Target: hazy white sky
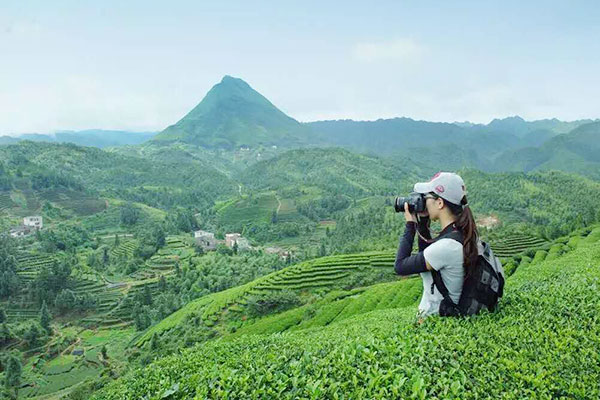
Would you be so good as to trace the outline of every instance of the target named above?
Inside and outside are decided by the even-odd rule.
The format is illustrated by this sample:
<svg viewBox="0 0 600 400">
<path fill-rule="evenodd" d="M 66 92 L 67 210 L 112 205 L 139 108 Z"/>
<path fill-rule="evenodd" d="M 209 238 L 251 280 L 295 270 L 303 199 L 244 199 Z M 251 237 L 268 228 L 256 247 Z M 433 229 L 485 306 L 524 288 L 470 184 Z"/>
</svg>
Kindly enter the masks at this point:
<svg viewBox="0 0 600 400">
<path fill-rule="evenodd" d="M 226 74 L 242 78 L 289 115 L 301 121 L 348 118 L 373 119 L 401 116 L 434 121 L 470 121 L 487 123 L 494 118 L 519 114 L 526 119 L 557 118 L 568 120 L 600 117 L 600 3 L 596 1 L 372 1 L 304 2 L 212 1 L 41 1 L 3 0 L 0 4 L 0 134 L 93 128 L 143 130 L 160 130 L 177 121 L 203 98 L 204 94 Z"/>
</svg>

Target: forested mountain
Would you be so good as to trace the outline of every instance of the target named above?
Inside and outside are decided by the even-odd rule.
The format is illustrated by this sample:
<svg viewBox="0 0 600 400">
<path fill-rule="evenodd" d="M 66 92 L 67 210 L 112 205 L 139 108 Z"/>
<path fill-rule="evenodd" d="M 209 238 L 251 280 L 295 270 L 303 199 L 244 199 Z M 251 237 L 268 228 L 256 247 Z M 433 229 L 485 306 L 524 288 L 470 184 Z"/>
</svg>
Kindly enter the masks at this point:
<svg viewBox="0 0 600 400">
<path fill-rule="evenodd" d="M 510 132 L 516 136 L 522 138 L 534 132 L 547 132 L 547 135 L 550 136 L 567 133 L 581 125 L 589 123 L 594 121 L 590 119 L 577 120 L 568 122 L 566 121 L 561 121 L 556 118 L 530 121 L 526 121 L 522 118 L 518 116 L 514 116 L 501 119 L 495 119 L 486 125 L 477 125 L 490 131 L 503 132 Z"/>
<path fill-rule="evenodd" d="M 24 140 L 44 142 L 63 143 L 71 143 L 83 146 L 88 146 L 102 148 L 114 146 L 131 145 L 143 143 L 154 136 L 156 132 L 141 132 L 119 131 L 92 129 L 93 130 L 73 131 L 62 131 L 51 134 L 23 134 L 15 137 L 5 136 L 0 136 L 0 144 L 11 144 Z"/>
<path fill-rule="evenodd" d="M 273 190 L 289 187 L 315 186 L 330 194 L 337 193 L 360 196 L 376 194 L 390 194 L 397 193 L 400 188 L 406 190 L 409 184 L 415 180 L 417 176 L 422 175 L 421 165 L 411 162 L 408 158 L 398 159 L 394 162 L 377 157 L 362 155 L 338 148 L 317 148 L 291 150 L 268 160 L 259 162 L 251 166 L 240 175 L 240 180 L 252 190 Z"/>
<path fill-rule="evenodd" d="M 236 187 L 226 175 L 211 167 L 208 162 L 182 163 L 172 159 L 154 160 L 126 156 L 89 147 L 83 147 L 70 144 L 52 144 L 25 141 L 12 145 L 0 147 L 0 159 L 7 169 L 13 171 L 12 176 L 31 176 L 32 185 L 52 185 L 54 180 L 63 180 L 84 189 L 128 200 L 136 201 L 163 208 L 195 204 L 199 208 L 208 206 L 221 195 L 235 193 Z M 8 184 L 6 188 L 15 187 Z"/>
<path fill-rule="evenodd" d="M 231 149 L 239 147 L 262 145 L 277 145 L 289 147 L 304 143 L 304 138 L 309 132 L 302 124 L 283 113 L 264 97 L 253 89 L 243 80 L 229 76 L 225 76 L 220 83 L 216 84 L 206 95 L 201 102 L 177 123 L 168 127 L 153 139 L 158 142 L 167 143 L 177 141 L 211 147 L 221 147 Z"/>
<path fill-rule="evenodd" d="M 472 166 L 484 169 L 490 168 L 493 160 L 504 151 L 509 151 L 529 146 L 539 146 L 547 140 L 591 121 L 585 120 L 566 122 L 555 120 L 524 121 L 521 117 L 510 117 L 503 119 L 496 119 L 487 125 L 478 124 L 436 123 L 424 121 L 417 121 L 407 118 L 382 119 L 375 121 L 354 121 L 350 120 L 320 121 L 308 123 L 318 138 L 330 145 L 338 145 L 358 151 L 382 155 L 399 154 L 407 155 L 424 153 L 425 160 L 430 154 L 435 154 L 441 163 L 447 163 L 448 168 L 459 163 L 463 166 Z M 442 155 L 458 158 L 456 161 L 446 161 Z"/>
<path fill-rule="evenodd" d="M 355 150 L 377 154 L 388 155 L 400 152 L 406 154 L 415 152 L 414 148 L 426 148 L 437 149 L 444 146 L 453 145 L 464 151 L 475 151 L 485 159 L 491 159 L 502 149 L 518 147 L 521 140 L 509 132 L 504 132 L 500 135 L 494 132 L 489 132 L 484 130 L 478 131 L 473 128 L 464 128 L 451 123 L 436 123 L 424 121 L 416 121 L 409 118 L 395 118 L 393 119 L 382 119 L 375 121 L 328 121 L 314 122 L 308 124 L 318 137 L 328 144 L 342 146 Z"/>
<path fill-rule="evenodd" d="M 229 152 L 220 156 L 235 161 L 228 166 L 233 169 L 242 157 L 244 166 L 281 153 L 275 147 L 292 148 L 318 146 L 342 147 L 354 151 L 401 160 L 408 158 L 420 161 L 423 165 L 436 164 L 438 169 L 472 167 L 488 171 L 524 171 L 532 169 L 529 160 L 533 157 L 533 163 L 549 157 L 537 154 L 534 149 L 547 142 L 546 148 L 551 148 L 557 144 L 551 140 L 593 120 L 582 120 L 566 122 L 555 119 L 526 121 L 518 116 L 492 120 L 488 125 L 467 123 L 447 123 L 419 121 L 408 118 L 381 119 L 374 121 L 337 120 L 301 123 L 286 115 L 241 79 L 225 76 L 222 81 L 213 87 L 199 104 L 178 122 L 157 135 L 144 147 L 157 156 L 161 151 L 152 148 L 180 142 L 187 145 L 186 154 L 180 153 L 183 158 L 195 153 L 204 153 L 201 157 L 207 156 L 206 151 Z M 551 168 L 573 171 L 581 170 L 582 167 L 563 166 L 560 158 Z M 513 163 L 504 162 L 517 151 L 521 162 Z"/>
<path fill-rule="evenodd" d="M 568 133 L 555 136 L 539 147 L 529 147 L 513 151 L 508 151 L 497 159 L 495 170 L 525 171 L 553 169 L 574 172 L 596 179 L 600 179 L 600 121 L 582 125 Z"/>
</svg>

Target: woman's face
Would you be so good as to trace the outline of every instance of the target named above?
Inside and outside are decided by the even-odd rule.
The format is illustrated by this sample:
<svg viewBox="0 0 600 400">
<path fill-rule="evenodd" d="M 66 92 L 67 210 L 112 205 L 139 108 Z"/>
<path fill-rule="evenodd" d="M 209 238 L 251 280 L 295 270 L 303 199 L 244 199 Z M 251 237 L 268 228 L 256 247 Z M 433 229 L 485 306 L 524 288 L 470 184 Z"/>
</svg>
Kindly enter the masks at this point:
<svg viewBox="0 0 600 400">
<path fill-rule="evenodd" d="M 438 198 L 434 199 L 430 195 L 426 196 L 426 204 L 427 213 L 429 216 L 431 220 L 438 220 L 439 218 L 440 211 L 443 206 L 443 202 L 441 198 Z"/>
</svg>

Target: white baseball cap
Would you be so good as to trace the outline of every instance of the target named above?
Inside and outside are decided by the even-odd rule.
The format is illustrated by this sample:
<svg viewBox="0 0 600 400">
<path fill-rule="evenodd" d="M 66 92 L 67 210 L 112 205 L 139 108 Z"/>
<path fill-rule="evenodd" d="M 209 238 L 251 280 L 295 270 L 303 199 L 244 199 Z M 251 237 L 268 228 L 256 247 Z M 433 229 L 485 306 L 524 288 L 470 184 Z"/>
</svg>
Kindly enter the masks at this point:
<svg viewBox="0 0 600 400">
<path fill-rule="evenodd" d="M 432 192 L 453 204 L 457 205 L 461 205 L 462 200 L 466 193 L 465 185 L 463 179 L 455 173 L 449 172 L 438 172 L 427 182 L 420 182 L 415 184 L 413 190 L 415 192 L 424 194 Z"/>
</svg>

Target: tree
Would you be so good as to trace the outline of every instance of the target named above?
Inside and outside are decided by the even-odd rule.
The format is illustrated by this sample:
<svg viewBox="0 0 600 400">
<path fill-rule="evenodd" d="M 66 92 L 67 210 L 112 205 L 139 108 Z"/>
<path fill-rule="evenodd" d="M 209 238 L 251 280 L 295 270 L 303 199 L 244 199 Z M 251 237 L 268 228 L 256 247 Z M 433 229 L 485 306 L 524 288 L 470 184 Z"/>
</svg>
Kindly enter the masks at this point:
<svg viewBox="0 0 600 400">
<path fill-rule="evenodd" d="M 5 312 L 4 308 L 1 308 L 0 306 L 0 323 L 2 323 L 6 322 L 7 318 L 6 312 Z"/>
<path fill-rule="evenodd" d="M 7 324 L 3 323 L 0 327 L 0 345 L 4 345 L 9 343 L 13 338 L 12 332 L 10 330 Z"/>
<path fill-rule="evenodd" d="M 143 330 L 150 326 L 152 322 L 149 312 L 147 307 L 144 307 L 136 316 L 134 321 L 136 326 L 137 331 L 138 330 Z"/>
<path fill-rule="evenodd" d="M 31 323 L 30 327 L 29 328 L 24 334 L 24 338 L 30 348 L 33 348 L 37 346 L 41 333 L 40 329 L 37 323 Z"/>
<path fill-rule="evenodd" d="M 97 267 L 98 261 L 96 254 L 94 251 L 93 251 L 88 254 L 87 261 L 88 266 L 95 268 Z"/>
<path fill-rule="evenodd" d="M 8 235 L 0 235 L 0 298 L 7 297 L 15 293 L 19 290 L 20 282 L 16 273 L 17 266 L 16 255 L 16 250 L 13 239 Z"/>
<path fill-rule="evenodd" d="M 158 287 L 161 292 L 162 292 L 166 291 L 167 285 L 166 280 L 164 276 L 165 275 L 161 275 L 158 282 Z"/>
<path fill-rule="evenodd" d="M 164 230 L 160 226 L 156 226 L 153 233 L 154 234 L 156 249 L 160 248 L 164 246 L 166 242 L 166 238 Z"/>
<path fill-rule="evenodd" d="M 157 334 L 155 333 L 154 333 L 151 338 L 150 346 L 151 350 L 156 350 L 160 348 L 160 342 Z"/>
<path fill-rule="evenodd" d="M 102 255 L 103 265 L 106 266 L 107 266 L 110 260 L 109 261 L 109 257 L 108 248 L 107 247 L 103 247 L 103 257 Z"/>
<path fill-rule="evenodd" d="M 119 235 L 117 234 L 115 234 L 114 244 L 114 248 L 115 247 L 119 246 L 120 242 Z"/>
<path fill-rule="evenodd" d="M 52 331 L 50 324 L 52 318 L 50 313 L 47 307 L 46 301 L 44 299 L 40 312 L 40 325 L 49 335 Z"/>
<path fill-rule="evenodd" d="M 143 291 L 142 301 L 143 305 L 151 305 L 153 300 L 152 297 L 152 293 L 149 285 L 145 285 Z"/>
<path fill-rule="evenodd" d="M 272 224 L 276 224 L 278 219 L 277 214 L 277 213 L 278 212 L 274 211 L 273 210 L 271 218 L 271 222 Z"/>
<path fill-rule="evenodd" d="M 18 390 L 20 386 L 21 380 L 22 370 L 22 366 L 20 358 L 21 357 L 14 353 L 8 356 L 6 361 L 5 374 L 5 386 L 7 390 L 13 389 L 15 394 L 15 398 L 19 397 L 18 396 Z"/>
<path fill-rule="evenodd" d="M 140 215 L 140 210 L 135 206 L 131 203 L 127 203 L 121 207 L 120 214 L 120 220 L 122 224 L 127 225 L 133 225 L 137 223 Z"/>
<path fill-rule="evenodd" d="M 201 256 L 205 254 L 204 247 L 202 245 L 198 244 L 197 243 L 194 247 L 195 251 L 196 254 L 200 256 Z"/>
<path fill-rule="evenodd" d="M 74 309 L 77 303 L 77 299 L 75 294 L 72 290 L 66 289 L 62 289 L 58 294 L 55 300 L 55 305 L 58 309 L 60 313 L 64 313 L 70 310 Z"/>
<path fill-rule="evenodd" d="M 103 359 L 106 360 L 108 359 L 107 350 L 106 345 L 103 345 L 101 349 L 101 354 Z"/>
<path fill-rule="evenodd" d="M 321 243 L 321 245 L 319 251 L 319 256 L 323 257 L 324 256 L 326 255 L 326 248 L 324 243 Z"/>
<path fill-rule="evenodd" d="M 237 241 L 235 241 L 233 246 L 232 249 L 234 254 L 237 254 L 238 252 L 238 246 Z"/>
</svg>

